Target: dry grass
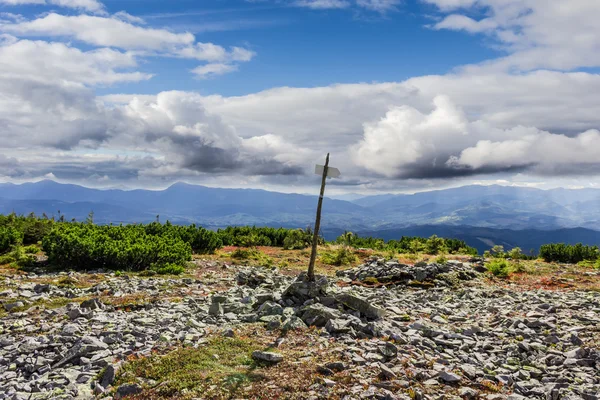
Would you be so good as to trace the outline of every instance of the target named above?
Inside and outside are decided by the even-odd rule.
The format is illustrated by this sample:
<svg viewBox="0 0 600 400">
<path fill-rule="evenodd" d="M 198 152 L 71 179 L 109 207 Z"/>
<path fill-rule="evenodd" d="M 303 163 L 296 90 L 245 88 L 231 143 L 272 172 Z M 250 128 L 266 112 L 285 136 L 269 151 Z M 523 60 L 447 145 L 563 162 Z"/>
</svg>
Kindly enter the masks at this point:
<svg viewBox="0 0 600 400">
<path fill-rule="evenodd" d="M 537 290 L 537 289 L 566 291 L 571 290 L 600 291 L 600 271 L 589 266 L 579 265 L 571 265 L 548 263 L 538 260 L 519 261 L 523 271 L 510 273 L 508 277 L 504 282 L 500 281 L 495 281 L 495 283 L 516 287 L 522 290 Z"/>
<path fill-rule="evenodd" d="M 310 386 L 323 378 L 317 370 L 317 365 L 332 361 L 340 361 L 340 352 L 333 349 L 335 343 L 324 343 L 315 330 L 291 332 L 282 337 L 280 332 L 267 331 L 260 325 L 247 325 L 236 329 L 236 338 L 224 338 L 216 333 L 208 337 L 206 343 L 195 348 L 173 348 L 163 354 L 155 354 L 147 358 L 132 357 L 125 365 L 118 379 L 118 383 L 130 383 L 142 381 L 147 382 L 142 393 L 128 399 L 156 399 L 160 398 L 183 399 L 197 398 L 224 399 L 238 398 L 249 399 L 298 399 L 305 398 Z M 269 350 L 284 354 L 284 360 L 275 366 L 255 362 L 250 356 L 253 350 Z M 342 392 L 345 385 L 355 385 L 358 378 L 346 370 L 328 378 L 337 381 Z M 337 399 L 342 397 L 342 393 L 332 393 L 328 398 Z M 275 347 L 275 340 L 284 338 L 279 347 Z"/>
</svg>

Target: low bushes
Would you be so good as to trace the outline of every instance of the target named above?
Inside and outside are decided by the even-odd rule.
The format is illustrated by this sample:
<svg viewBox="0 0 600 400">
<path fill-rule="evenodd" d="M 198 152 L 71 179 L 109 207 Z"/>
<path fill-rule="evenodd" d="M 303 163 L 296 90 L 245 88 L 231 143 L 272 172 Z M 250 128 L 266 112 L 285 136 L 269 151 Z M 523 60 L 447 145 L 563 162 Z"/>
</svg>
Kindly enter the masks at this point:
<svg viewBox="0 0 600 400">
<path fill-rule="evenodd" d="M 486 265 L 487 270 L 495 276 L 497 277 L 504 278 L 508 277 L 509 274 L 513 273 L 517 273 L 526 272 L 525 265 L 519 262 L 512 262 L 505 259 L 498 258 L 493 260 Z"/>
<path fill-rule="evenodd" d="M 92 269 L 101 268 L 138 271 L 153 268 L 159 269 L 172 265 L 183 266 L 185 262 L 191 260 L 192 250 L 190 245 L 172 233 L 149 234 L 143 225 L 115 226 L 99 226 L 91 224 L 68 223 L 70 224 L 57 224 L 43 240 L 43 249 L 46 253 L 51 264 L 64 268 L 81 269 Z"/>
<path fill-rule="evenodd" d="M 329 265 L 340 266 L 350 264 L 357 261 L 357 257 L 349 248 L 345 247 L 341 247 L 333 251 L 326 251 L 321 254 L 321 261 L 325 264 Z"/>
<path fill-rule="evenodd" d="M 287 249 L 301 249 L 307 247 L 312 242 L 312 231 L 309 229 L 295 229 L 241 226 L 239 227 L 228 227 L 224 229 L 219 229 L 217 233 L 225 246 L 234 246 L 247 247 L 264 246 L 283 247 Z"/>
<path fill-rule="evenodd" d="M 574 245 L 570 245 L 562 243 L 557 243 L 553 244 L 541 245 L 539 256 L 547 262 L 551 262 L 570 263 L 575 264 L 584 261 L 594 261 L 598 259 L 600 255 L 599 250 L 597 246 L 586 246 L 580 243 Z"/>
<path fill-rule="evenodd" d="M 18 245 L 22 242 L 23 238 L 23 234 L 11 227 L 0 226 L 0 254 L 3 254 L 11 250 L 14 246 Z"/>
<path fill-rule="evenodd" d="M 194 253 L 199 254 L 209 254 L 222 247 L 223 243 L 221 239 L 217 233 L 206 229 L 202 227 L 198 227 L 194 224 L 187 226 L 173 225 L 169 222 L 162 224 L 155 222 L 144 226 L 143 227 L 146 233 L 152 235 L 169 236 L 178 237 L 184 242 L 190 245 Z"/>
<path fill-rule="evenodd" d="M 476 249 L 468 246 L 463 240 L 442 238 L 435 235 L 428 238 L 403 236 L 398 240 L 390 240 L 386 242 L 382 239 L 370 237 L 361 237 L 351 232 L 346 232 L 336 239 L 336 243 L 357 248 L 367 248 L 382 251 L 392 251 L 403 254 L 410 253 L 416 254 L 421 253 L 432 255 L 445 254 L 463 254 L 476 256 L 478 254 Z"/>
</svg>

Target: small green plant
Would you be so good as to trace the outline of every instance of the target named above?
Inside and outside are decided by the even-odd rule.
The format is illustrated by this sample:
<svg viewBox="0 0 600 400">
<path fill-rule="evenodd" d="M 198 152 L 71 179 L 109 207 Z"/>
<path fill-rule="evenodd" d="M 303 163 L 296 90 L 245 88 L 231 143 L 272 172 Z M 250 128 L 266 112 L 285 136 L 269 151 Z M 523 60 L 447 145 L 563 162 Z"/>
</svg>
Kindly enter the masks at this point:
<svg viewBox="0 0 600 400">
<path fill-rule="evenodd" d="M 363 281 L 363 283 L 373 285 L 379 284 L 379 280 L 375 277 L 366 277 Z"/>
<path fill-rule="evenodd" d="M 35 257 L 29 254 L 25 254 L 23 246 L 16 245 L 10 253 L 0 256 L 0 265 L 10 264 L 10 267 L 15 269 L 30 268 L 34 266 L 36 262 Z"/>
<path fill-rule="evenodd" d="M 442 254 L 435 258 L 434 262 L 438 264 L 442 264 L 442 265 L 447 263 L 448 261 L 448 259 Z"/>
<path fill-rule="evenodd" d="M 66 276 L 67 277 L 60 278 L 57 284 L 57 286 L 64 287 L 75 287 L 75 286 L 79 281 L 76 279 L 72 277 Z"/>
<path fill-rule="evenodd" d="M 39 252 L 39 248 L 35 245 L 31 245 L 24 247 L 23 250 L 25 254 L 36 254 Z"/>
<path fill-rule="evenodd" d="M 487 270 L 495 276 L 497 277 L 504 278 L 508 277 L 509 273 L 512 272 L 510 263 L 504 259 L 495 259 L 486 265 Z"/>
<path fill-rule="evenodd" d="M 514 260 L 519 260 L 524 258 L 526 256 L 525 255 L 519 247 L 515 247 L 512 249 L 507 253 L 508 257 Z"/>
<path fill-rule="evenodd" d="M 185 267 L 180 265 L 174 264 L 168 264 L 164 266 L 156 269 L 155 269 L 158 274 L 163 275 L 180 275 L 184 273 L 185 271 Z"/>
<path fill-rule="evenodd" d="M 218 337 L 208 339 L 207 343 L 197 348 L 191 347 L 178 348 L 165 355 L 151 355 L 147 357 L 133 357 L 122 366 L 117 377 L 115 387 L 124 383 L 137 382 L 140 377 L 146 380 L 153 380 L 159 383 L 142 398 L 178 398 L 187 397 L 222 398 L 213 392 L 218 391 L 220 395 L 227 391 L 231 398 L 242 398 L 243 388 L 259 378 L 251 372 L 259 367 L 253 360 L 251 353 L 261 348 L 249 339 Z"/>
<path fill-rule="evenodd" d="M 346 247 L 341 247 L 336 250 L 324 252 L 321 255 L 321 260 L 324 264 L 331 265 L 339 266 L 351 264 L 357 260 L 356 255 L 350 250 Z"/>
<path fill-rule="evenodd" d="M 255 248 L 238 248 L 231 253 L 231 258 L 244 260 L 245 259 L 255 259 L 259 257 L 261 253 Z"/>
</svg>

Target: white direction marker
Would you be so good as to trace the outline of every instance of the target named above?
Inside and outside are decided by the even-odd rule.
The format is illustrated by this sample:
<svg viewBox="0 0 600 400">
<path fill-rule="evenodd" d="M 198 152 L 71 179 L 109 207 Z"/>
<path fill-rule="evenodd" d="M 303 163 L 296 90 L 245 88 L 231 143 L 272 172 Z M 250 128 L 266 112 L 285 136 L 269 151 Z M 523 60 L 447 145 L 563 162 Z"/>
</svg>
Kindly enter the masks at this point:
<svg viewBox="0 0 600 400">
<path fill-rule="evenodd" d="M 328 167 L 328 170 L 327 177 L 332 178 L 338 178 L 341 174 L 339 170 L 339 169 L 332 167 Z M 315 167 L 315 174 L 323 176 L 324 171 L 325 166 L 317 164 Z"/>
</svg>

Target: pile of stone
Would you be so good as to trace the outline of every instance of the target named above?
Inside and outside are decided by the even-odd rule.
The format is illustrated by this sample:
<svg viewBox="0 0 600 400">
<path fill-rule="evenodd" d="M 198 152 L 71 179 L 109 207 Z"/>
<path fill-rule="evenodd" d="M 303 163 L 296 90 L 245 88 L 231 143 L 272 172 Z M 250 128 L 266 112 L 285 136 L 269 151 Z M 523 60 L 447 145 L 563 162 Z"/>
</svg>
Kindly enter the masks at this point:
<svg viewBox="0 0 600 400">
<path fill-rule="evenodd" d="M 462 281 L 471 280 L 477 278 L 481 272 L 484 272 L 483 261 L 475 259 L 469 262 L 461 262 L 453 260 L 447 261 L 444 264 L 419 262 L 414 265 L 406 265 L 393 260 L 389 262 L 382 258 L 372 258 L 356 268 L 336 272 L 337 276 L 347 278 L 351 280 L 375 285 L 380 284 L 396 284 L 421 287 L 430 287 L 436 285 L 444 285 L 442 286 L 454 285 L 458 281 Z"/>
</svg>

